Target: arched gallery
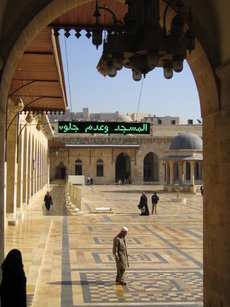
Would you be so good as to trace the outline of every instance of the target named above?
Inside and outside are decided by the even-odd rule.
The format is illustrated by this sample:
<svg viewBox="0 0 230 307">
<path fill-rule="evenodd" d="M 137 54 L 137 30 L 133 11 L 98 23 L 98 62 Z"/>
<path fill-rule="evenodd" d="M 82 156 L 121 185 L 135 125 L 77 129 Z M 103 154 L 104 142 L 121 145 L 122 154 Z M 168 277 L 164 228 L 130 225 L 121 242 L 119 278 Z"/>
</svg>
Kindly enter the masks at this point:
<svg viewBox="0 0 230 307">
<path fill-rule="evenodd" d="M 74 25 L 77 35 L 80 25 L 85 24 L 90 28 L 95 22 L 93 15 L 95 8 L 95 1 L 87 0 L 59 0 L 29 1 L 3 0 L 0 5 L 0 147 L 0 261 L 4 259 L 6 216 L 7 209 L 6 200 L 13 195 L 11 202 L 11 208 L 22 207 L 49 183 L 49 175 L 46 167 L 49 163 L 48 150 L 48 142 L 45 136 L 50 133 L 43 128 L 47 126 L 44 112 L 53 112 L 66 111 L 67 106 L 60 52 L 57 38 L 53 33 L 50 37 L 50 30 L 55 24 L 62 28 L 76 16 L 79 18 Z M 183 0 L 186 13 L 192 8 L 192 28 L 195 34 L 195 49 L 187 53 L 187 61 L 194 77 L 199 95 L 203 127 L 203 157 L 202 172 L 204 188 L 204 225 L 203 229 L 204 249 L 204 307 L 230 306 L 229 286 L 230 282 L 230 246 L 229 225 L 230 209 L 229 205 L 230 161 L 230 143 L 229 139 L 230 121 L 230 47 L 229 39 L 230 19 L 230 0 Z M 135 149 L 128 148 L 120 150 L 114 149 L 112 155 L 110 147 L 110 153 L 103 157 L 96 155 L 92 165 L 94 174 L 106 174 L 106 158 L 113 163 L 113 181 L 129 176 L 147 181 L 156 179 L 156 173 L 151 173 L 148 165 L 155 164 L 156 151 L 151 149 L 142 151 L 141 165 L 135 168 Z M 167 29 L 177 10 L 176 1 L 153 1 L 155 9 L 159 3 L 161 21 L 164 20 L 164 12 L 167 7 L 167 21 L 163 24 Z M 127 11 L 127 3 L 131 4 L 127 22 L 132 25 L 132 4 L 136 1 L 110 0 L 109 7 L 116 12 L 119 21 Z M 71 157 L 71 173 L 80 172 L 85 166 L 83 157 Z M 18 163 L 17 149 L 25 147 L 29 158 L 27 166 L 23 166 L 22 162 Z M 60 176 L 64 176 L 67 170 L 66 161 L 60 161 L 55 167 Z M 33 118 L 27 118 L 25 123 L 19 123 L 17 115 L 21 112 L 31 112 Z M 171 31 L 177 35 L 180 31 L 180 20 L 175 20 Z M 150 1 L 137 1 L 141 9 L 145 13 Z M 34 136 L 26 122 L 31 122 L 39 135 L 38 139 Z M 183 181 L 182 170 L 179 165 L 174 174 Z M 16 176 L 15 164 L 19 169 L 25 169 L 20 178 Z M 133 62 L 126 61 L 125 65 L 133 65 L 137 68 L 139 64 L 135 58 Z M 107 18 L 107 28 L 113 26 L 113 17 Z M 18 181 L 26 181 L 21 185 L 26 187 L 18 193 Z M 189 31 L 186 36 L 193 43 L 193 32 Z M 171 71 L 167 65 L 165 69 L 166 77 L 170 77 Z M 142 76 L 134 70 L 133 78 L 137 80 Z M 101 61 L 99 69 L 103 74 L 105 62 Z M 24 144 L 20 144 L 20 137 L 25 133 Z M 155 54 L 151 52 L 151 61 L 155 59 Z M 190 30 L 190 20 L 186 25 Z M 90 163 L 87 167 L 90 175 Z M 89 149 L 85 149 L 87 153 L 89 158 Z M 180 60 L 176 68 L 180 68 Z M 189 48 L 194 48 L 192 43 Z M 110 74 L 115 74 L 111 69 Z M 164 161 L 172 161 L 168 158 Z M 125 172 L 121 171 L 125 166 Z"/>
</svg>

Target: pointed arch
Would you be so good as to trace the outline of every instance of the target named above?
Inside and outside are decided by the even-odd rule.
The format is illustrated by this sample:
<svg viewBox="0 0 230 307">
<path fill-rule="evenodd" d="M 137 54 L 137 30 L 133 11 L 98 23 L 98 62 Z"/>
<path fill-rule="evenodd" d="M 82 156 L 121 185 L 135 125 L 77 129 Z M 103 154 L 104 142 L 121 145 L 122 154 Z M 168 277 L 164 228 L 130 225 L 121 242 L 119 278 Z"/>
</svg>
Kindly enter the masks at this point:
<svg viewBox="0 0 230 307">
<path fill-rule="evenodd" d="M 56 168 L 56 176 L 55 174 L 56 179 L 65 179 L 66 177 L 66 167 L 63 162 L 64 161 L 61 161 Z"/>
<path fill-rule="evenodd" d="M 124 184 L 124 182 L 129 182 L 131 177 L 131 163 L 129 155 L 123 152 L 119 154 L 116 159 L 115 179 L 116 182 L 118 182 L 121 180 Z"/>
<path fill-rule="evenodd" d="M 149 152 L 149 153 L 145 155 L 143 163 L 143 172 L 144 176 L 143 181 L 145 182 L 158 181 L 159 179 L 159 160 L 157 156 L 157 155 L 152 152 Z"/>
</svg>

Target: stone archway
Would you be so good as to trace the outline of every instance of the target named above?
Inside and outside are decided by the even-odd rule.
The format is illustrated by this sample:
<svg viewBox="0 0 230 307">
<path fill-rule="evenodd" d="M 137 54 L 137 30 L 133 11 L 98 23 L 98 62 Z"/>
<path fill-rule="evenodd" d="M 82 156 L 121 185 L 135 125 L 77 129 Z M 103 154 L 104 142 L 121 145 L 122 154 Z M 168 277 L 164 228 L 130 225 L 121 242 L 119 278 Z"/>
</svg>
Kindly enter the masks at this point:
<svg viewBox="0 0 230 307">
<path fill-rule="evenodd" d="M 123 183 L 129 182 L 131 177 L 131 166 L 130 157 L 125 153 L 120 153 L 117 157 L 116 161 L 115 172 L 115 181 L 117 182 L 121 181 Z"/>
<path fill-rule="evenodd" d="M 228 30 L 221 31 L 223 22 L 213 25 L 217 29 L 218 39 L 205 25 L 209 14 L 202 10 L 200 21 L 203 25 L 200 29 L 200 40 L 203 46 L 197 41 L 196 49 L 188 58 L 188 62 L 192 70 L 197 86 L 200 98 L 203 123 L 204 155 L 204 185 L 205 189 L 204 196 L 204 250 L 205 288 L 204 292 L 205 306 L 228 306 L 230 302 L 228 291 L 230 277 L 226 275 L 230 268 L 229 253 L 230 246 L 228 230 L 229 226 L 229 206 L 228 201 L 230 175 L 228 168 L 230 152 L 228 132 L 230 128 L 230 114 L 229 110 L 230 92 L 229 86 L 230 78 L 229 48 L 226 44 L 229 36 Z M 66 11 L 89 1 L 70 1 L 72 0 L 62 1 L 54 0 L 43 9 L 35 7 L 34 11 L 28 6 L 33 15 L 25 30 L 18 33 L 16 43 L 10 42 L 11 50 L 1 76 L 0 98 L 1 102 L 0 113 L 0 135 L 5 136 L 5 119 L 9 86 L 15 69 L 19 60 L 25 49 L 34 37 L 47 25 L 54 19 Z M 4 169 L 5 141 L 4 136 L 0 142 L 0 177 L 1 197 L 0 202 L 4 204 Z M 0 206 L 0 242 L 4 242 L 4 207 Z M 220 12 L 221 5 L 225 11 L 224 16 L 230 11 L 225 8 L 226 0 L 213 1 Z M 210 7 L 211 1 L 197 1 L 194 12 L 198 14 L 199 5 Z M 218 47 L 223 49 L 221 55 L 218 48 L 211 43 L 214 39 Z M 3 259 L 4 247 L 0 252 L 0 259 Z M 193 1 L 184 1 L 188 5 Z M 13 32 L 17 31 L 16 25 Z M 220 207 L 215 205 L 221 203 Z M 215 69 L 218 75 L 215 74 Z"/>
<path fill-rule="evenodd" d="M 56 168 L 56 173 L 55 178 L 58 179 L 65 179 L 66 177 L 66 168 L 63 162 L 60 162 Z"/>
<path fill-rule="evenodd" d="M 159 179 L 159 173 L 158 175 L 159 169 L 159 160 L 157 156 L 152 152 L 150 152 L 144 157 L 143 166 L 144 170 L 144 174 L 143 181 L 145 182 L 158 181 Z"/>
<path fill-rule="evenodd" d="M 33 19 L 24 29 L 21 33 L 18 33 L 18 37 L 7 59 L 2 78 L 1 85 L 0 98 L 3 103 L 2 107 L 2 111 L 5 112 L 6 105 L 9 87 L 18 62 L 29 44 L 30 44 L 34 37 L 36 37 L 44 27 L 48 25 L 56 18 L 68 11 L 74 8 L 79 7 L 87 3 L 92 2 L 92 0 L 82 0 L 74 1 L 68 0 L 64 2 L 56 0 L 51 2 L 46 7 L 38 9 L 35 6 Z M 196 40 L 196 49 L 186 58 L 191 69 L 196 82 L 200 98 L 201 104 L 202 116 L 219 109 L 219 100 L 216 79 L 207 56 L 206 51 L 208 54 L 208 48 L 204 50 L 198 40 Z M 174 16 L 175 12 L 171 9 L 168 13 L 168 23 Z M 165 5 L 162 1 L 161 6 L 161 13 L 165 7 Z"/>
</svg>

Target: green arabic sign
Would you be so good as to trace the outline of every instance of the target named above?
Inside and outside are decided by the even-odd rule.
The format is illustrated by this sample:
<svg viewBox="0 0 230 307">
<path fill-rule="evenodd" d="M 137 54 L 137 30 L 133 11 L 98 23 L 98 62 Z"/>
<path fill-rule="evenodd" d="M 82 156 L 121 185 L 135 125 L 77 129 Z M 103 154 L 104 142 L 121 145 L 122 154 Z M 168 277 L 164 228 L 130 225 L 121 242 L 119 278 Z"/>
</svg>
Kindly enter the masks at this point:
<svg viewBox="0 0 230 307">
<path fill-rule="evenodd" d="M 90 134 L 125 134 L 150 134 L 150 123 L 137 123 L 131 122 L 133 123 L 121 122 L 88 122 L 60 121 L 62 122 L 58 122 L 58 133 L 74 133 L 81 134 L 79 133 Z"/>
</svg>

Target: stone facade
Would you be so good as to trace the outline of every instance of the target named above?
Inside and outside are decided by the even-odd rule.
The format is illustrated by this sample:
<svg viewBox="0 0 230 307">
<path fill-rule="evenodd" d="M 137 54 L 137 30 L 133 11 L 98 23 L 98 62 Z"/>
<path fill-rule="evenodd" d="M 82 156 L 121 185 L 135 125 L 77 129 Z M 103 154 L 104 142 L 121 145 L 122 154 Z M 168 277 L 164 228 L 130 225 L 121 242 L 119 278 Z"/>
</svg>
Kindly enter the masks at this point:
<svg viewBox="0 0 230 307">
<path fill-rule="evenodd" d="M 83 112 L 72 112 L 69 110 L 64 114 L 57 115 L 55 114 L 50 114 L 49 117 L 52 122 L 56 119 L 56 120 L 63 121 L 78 120 L 91 121 L 120 121 L 118 120 L 125 121 L 141 121 L 150 122 L 151 124 L 158 125 L 169 125 L 176 124 L 174 125 L 182 124 L 182 121 L 180 117 L 164 116 L 157 116 L 153 114 L 141 113 L 133 113 L 129 112 L 126 114 L 122 114 L 118 111 L 113 113 L 91 113 L 89 108 L 83 108 Z"/>
<path fill-rule="evenodd" d="M 131 135 L 99 135 L 90 135 L 61 134 L 57 133 L 57 122 L 52 122 L 51 124 L 55 132 L 54 140 L 50 144 L 50 159 L 51 171 L 50 169 L 51 180 L 61 178 L 61 173 L 67 175 L 76 175 L 76 163 L 81 164 L 81 171 L 78 175 L 84 175 L 86 179 L 91 176 L 94 180 L 95 184 L 113 184 L 123 177 L 128 176 L 130 182 L 138 184 L 149 182 L 159 183 L 163 184 L 165 180 L 165 172 L 162 160 L 168 150 L 173 139 L 180 133 L 188 131 L 195 133 L 199 136 L 202 136 L 202 125 L 171 125 L 169 129 L 169 125 L 151 125 L 151 131 L 150 135 L 141 136 Z M 119 161 L 122 155 L 126 157 L 125 168 L 123 174 L 119 175 Z M 103 163 L 103 176 L 97 174 L 97 163 Z M 55 142 L 59 142 L 57 146 Z M 60 149 L 60 142 L 62 146 Z"/>
</svg>

